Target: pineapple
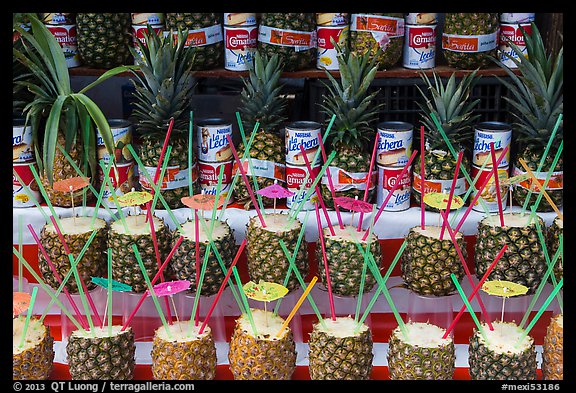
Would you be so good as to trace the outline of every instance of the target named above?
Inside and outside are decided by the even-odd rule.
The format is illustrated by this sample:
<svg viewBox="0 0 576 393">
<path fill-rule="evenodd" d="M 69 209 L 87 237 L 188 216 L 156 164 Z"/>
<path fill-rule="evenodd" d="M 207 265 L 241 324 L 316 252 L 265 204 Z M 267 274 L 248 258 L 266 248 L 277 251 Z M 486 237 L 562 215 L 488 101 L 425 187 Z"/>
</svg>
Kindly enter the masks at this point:
<svg viewBox="0 0 576 393">
<path fill-rule="evenodd" d="M 135 131 L 140 139 L 138 154 L 144 168 L 139 168 L 140 171 L 147 171 L 153 181 L 159 162 L 170 121 L 174 120 L 168 143 L 172 148 L 167 165 L 167 172 L 162 180 L 168 183 L 160 191 L 170 209 L 184 207 L 180 198 L 189 196 L 188 177 L 191 176 L 188 166 L 189 145 L 188 140 L 189 118 L 193 78 L 190 72 L 193 60 L 194 49 L 184 47 L 184 33 L 180 32 L 176 40 L 172 34 L 161 37 L 150 28 L 144 33 L 145 43 L 137 42 L 142 55 L 136 62 L 143 76 L 133 70 L 135 79 L 131 79 L 135 86 L 135 108 L 132 114 L 135 119 Z M 141 174 L 140 183 L 144 189 L 150 190 L 151 186 L 147 178 Z M 130 48 L 136 59 L 137 54 L 136 49 Z M 156 208 L 165 208 L 158 202 Z"/>
<path fill-rule="evenodd" d="M 227 270 L 232 263 L 236 253 L 236 247 L 233 232 L 227 222 L 221 221 L 213 221 L 214 226 L 212 236 L 216 248 L 221 256 L 224 266 L 221 266 L 213 250 L 211 250 L 206 264 L 206 268 L 200 293 L 204 296 L 211 296 L 217 293 L 225 277 Z M 196 252 L 195 221 L 191 220 L 183 223 L 181 232 L 174 230 L 172 238 L 174 244 L 181 234 L 184 238 L 172 257 L 169 263 L 176 279 L 181 280 L 188 280 L 191 284 L 189 290 L 196 293 Z M 199 258 L 200 264 L 204 265 L 204 258 L 206 250 L 210 242 L 208 235 L 204 230 L 202 225 L 199 224 Z M 207 227 L 210 227 L 211 221 L 207 219 L 199 218 L 205 221 Z"/>
<path fill-rule="evenodd" d="M 492 323 L 494 330 L 490 331 L 486 323 L 481 324 L 482 329 L 486 336 L 486 341 L 476 327 L 469 339 L 468 358 L 470 377 L 474 380 L 536 380 L 537 373 L 536 351 L 533 338 L 527 334 L 520 344 L 516 346 L 523 333 L 523 329 L 510 322 L 497 321 Z"/>
<path fill-rule="evenodd" d="M 370 329 L 367 325 L 363 324 L 358 328 L 354 319 L 349 317 L 338 317 L 334 320 L 328 318 L 324 319 L 325 328 L 320 322 L 314 325 L 309 338 L 309 371 L 311 380 L 369 380 L 372 371 L 373 349 L 373 341 Z"/>
<path fill-rule="evenodd" d="M 267 226 L 263 228 L 258 216 L 253 216 L 248 220 L 246 236 L 247 241 L 246 246 L 247 266 L 250 279 L 255 282 L 264 281 L 273 282 L 283 285 L 290 264 L 278 240 L 283 240 L 289 252 L 293 254 L 299 234 L 302 229 L 302 224 L 297 218 L 289 224 L 289 218 L 287 214 L 276 213 L 266 215 L 264 219 Z M 307 274 L 308 266 L 306 242 L 302 241 L 296 255 L 295 263 L 304 278 Z M 286 286 L 291 292 L 299 285 L 296 276 L 292 273 Z"/>
<path fill-rule="evenodd" d="M 490 63 L 490 57 L 495 56 L 497 52 L 499 25 L 499 13 L 445 13 L 445 17 L 443 30 L 443 34 L 465 36 L 474 36 L 494 34 L 494 41 L 491 49 L 486 51 L 474 52 L 463 52 L 444 49 L 443 53 L 449 66 L 459 69 L 464 69 L 468 70 L 487 67 Z"/>
<path fill-rule="evenodd" d="M 501 225 L 497 214 L 486 217 L 478 222 L 478 231 L 474 254 L 476 275 L 480 280 L 505 243 L 509 245 L 503 255 L 490 274 L 487 280 L 504 280 L 514 282 L 528 287 L 528 295 L 535 293 L 542 280 L 547 269 L 547 265 L 537 231 L 536 222 L 530 222 L 530 215 L 519 213 L 504 213 L 504 226 Z M 543 218 L 536 216 L 543 231 L 545 227 Z"/>
<path fill-rule="evenodd" d="M 87 331 L 75 330 L 70 336 L 66 346 L 66 352 L 70 375 L 73 380 L 132 380 L 134 375 L 136 346 L 134 339 L 134 334 L 131 327 L 127 327 L 123 332 L 121 326 L 113 325 L 110 332 L 108 326 L 95 328 Z"/>
<path fill-rule="evenodd" d="M 197 326 L 193 326 L 189 334 L 189 321 L 179 321 L 169 325 L 169 334 L 162 325 L 155 332 L 152 344 L 151 357 L 152 362 L 151 369 L 154 380 L 215 380 L 217 360 L 215 343 L 210 327 L 206 326 L 200 335 L 199 331 L 202 323 Z"/>
<path fill-rule="evenodd" d="M 112 249 L 112 268 L 114 280 L 131 286 L 133 292 L 140 293 L 148 289 L 146 282 L 133 249 L 131 245 L 136 244 L 148 277 L 152 280 L 157 272 L 159 267 L 164 261 L 170 250 L 170 234 L 169 229 L 162 219 L 154 216 L 153 221 L 160 259 L 158 262 L 150 229 L 150 222 L 146 220 L 144 215 L 130 215 L 124 217 L 128 231 L 124 226 L 122 220 L 117 220 L 111 223 L 109 233 L 107 247 Z M 165 272 L 165 276 L 170 274 Z"/>
<path fill-rule="evenodd" d="M 375 134 L 373 124 L 378 118 L 378 112 L 382 105 L 371 104 L 380 90 L 369 91 L 370 85 L 374 79 L 377 69 L 376 56 L 371 59 L 368 53 L 361 54 L 342 52 L 338 46 L 339 53 L 338 58 L 340 73 L 347 76 L 338 80 L 332 77 L 329 71 L 325 71 L 331 84 L 324 83 L 328 91 L 321 106 L 328 121 L 336 115 L 331 131 L 328 145 L 337 152 L 333 161 L 330 175 L 334 177 L 339 173 L 348 172 L 352 178 L 366 178 L 370 168 L 371 157 L 367 147 L 374 140 Z M 361 185 L 353 183 L 336 187 L 335 196 L 344 196 L 363 200 L 366 187 L 370 184 L 367 202 L 372 202 L 376 189 L 375 184 L 365 180 Z M 328 207 L 335 207 L 326 174 L 320 188 L 322 197 Z"/>
<path fill-rule="evenodd" d="M 197 30 L 207 28 L 214 26 L 218 26 L 220 33 L 220 41 L 211 44 L 200 46 L 191 46 L 195 48 L 195 54 L 193 70 L 205 70 L 217 68 L 223 66 L 224 49 L 222 27 L 222 13 L 166 13 L 166 28 L 174 33 L 181 28 L 185 33 L 184 40 L 188 35 L 189 31 Z"/>
<path fill-rule="evenodd" d="M 53 362 L 55 354 L 53 345 L 54 340 L 50 333 L 50 326 L 43 325 L 37 317 L 32 317 L 29 321 L 25 339 L 22 347 L 19 346 L 23 332 L 26 320 L 26 315 L 19 315 L 13 319 L 13 380 L 48 380 L 53 367 Z"/>
<path fill-rule="evenodd" d="M 519 163 L 522 158 L 537 177 L 544 179 L 553 168 L 553 173 L 547 186 L 547 193 L 557 207 L 563 206 L 563 159 L 561 154 L 555 167 L 551 168 L 563 137 L 563 120 L 559 123 L 557 132 L 551 140 L 558 118 L 563 112 L 563 47 L 556 53 L 549 53 L 545 47 L 538 28 L 532 23 L 532 35 L 523 33 L 528 56 L 522 55 L 522 50 L 513 43 L 509 44 L 520 60 L 512 59 L 517 66 L 516 70 L 512 70 L 496 60 L 497 64 L 506 71 L 510 79 L 498 78 L 512 94 L 504 98 L 514 109 L 513 114 L 517 121 L 513 123 L 515 139 L 518 149 L 512 171 L 513 176 L 524 173 L 523 166 Z M 535 202 L 539 193 L 537 189 L 530 195 L 530 200 L 526 201 L 529 190 L 522 184 L 515 188 L 514 199 L 519 205 L 531 207 Z M 542 198 L 537 208 L 537 212 L 550 212 L 554 209 L 546 199 Z M 537 170 L 549 141 L 551 141 L 550 148 L 539 173 Z"/>
<path fill-rule="evenodd" d="M 129 49 L 132 43 L 131 26 L 131 17 L 130 13 L 77 13 L 76 18 L 78 50 L 82 60 L 83 65 L 96 68 L 111 68 L 117 66 L 127 64 L 130 52 Z"/>
<path fill-rule="evenodd" d="M 296 366 L 296 352 L 293 334 L 289 326 L 285 327 L 282 331 L 280 329 L 285 321 L 282 317 L 275 315 L 271 312 L 258 309 L 251 309 L 252 317 L 258 334 L 255 336 L 248 318 L 244 313 L 236 321 L 235 327 L 230 340 L 228 358 L 231 371 L 235 380 L 290 380 Z M 276 337 L 280 331 L 280 337 Z"/>
<path fill-rule="evenodd" d="M 257 52 L 254 59 L 254 66 L 249 71 L 249 79 L 243 79 L 244 87 L 240 96 L 241 104 L 239 110 L 242 115 L 244 129 L 252 131 L 256 122 L 259 122 L 259 127 L 250 148 L 250 158 L 263 161 L 267 167 L 272 168 L 278 165 L 279 172 L 276 178 L 265 176 L 255 176 L 258 185 L 258 189 L 262 189 L 273 184 L 275 179 L 279 185 L 285 185 L 285 151 L 282 138 L 279 134 L 279 128 L 287 118 L 285 114 L 287 101 L 280 93 L 283 85 L 278 82 L 283 68 L 280 57 L 276 54 L 269 58 Z M 252 202 L 247 187 L 243 181 L 238 181 L 233 190 L 236 202 L 243 204 L 246 209 L 251 209 Z M 274 200 L 263 195 L 262 202 L 265 207 L 273 206 Z M 242 157 L 245 151 L 245 145 L 241 142 L 238 147 L 238 156 Z M 248 175 L 250 182 L 252 176 Z"/>
<path fill-rule="evenodd" d="M 380 244 L 376 235 L 372 234 L 370 239 L 362 240 L 367 230 L 362 230 L 358 232 L 355 226 L 347 225 L 341 228 L 337 225 L 333 226 L 335 235 L 332 235 L 329 227 L 323 228 L 323 235 L 325 244 L 326 258 L 330 275 L 331 289 L 333 294 L 341 296 L 357 296 L 360 290 L 364 260 L 364 257 L 357 247 L 359 242 L 364 250 L 368 244 L 368 240 L 370 240 L 370 250 L 376 262 L 381 261 L 382 256 Z M 326 271 L 323 267 L 323 255 L 319 238 L 316 245 L 316 257 L 320 267 L 319 274 L 323 284 L 327 287 Z M 376 280 L 368 268 L 366 268 L 363 292 L 370 292 L 376 283 Z"/>
<path fill-rule="evenodd" d="M 402 278 L 409 289 L 420 295 L 429 296 L 448 296 L 457 290 L 450 276 L 454 274 L 460 281 L 465 273 L 462 263 L 459 258 L 455 247 L 448 233 L 444 233 L 444 239 L 440 241 L 441 227 L 426 225 L 422 230 L 421 226 L 412 227 L 407 236 L 407 244 L 401 260 L 401 266 Z M 462 233 L 458 232 L 454 235 L 465 260 L 467 255 L 465 238 Z"/>
<path fill-rule="evenodd" d="M 105 254 L 107 242 L 108 224 L 104 219 L 96 218 L 92 226 L 92 217 L 68 217 L 59 218 L 60 228 L 70 252 L 76 259 L 94 231 L 97 232 L 80 261 L 76 265 L 79 275 L 89 289 L 95 288 L 95 284 L 91 282 L 91 277 L 103 277 L 106 273 L 106 258 Z M 70 261 L 54 225 L 50 223 L 44 225 L 40 233 L 40 241 L 55 269 L 62 281 L 71 268 Z M 39 248 L 38 253 L 38 265 L 44 281 L 54 289 L 59 288 L 60 284 L 44 255 Z M 71 293 L 77 293 L 79 283 L 71 275 L 64 287 Z"/>
<path fill-rule="evenodd" d="M 395 328 L 390 337 L 387 357 L 390 380 L 453 380 L 456 356 L 454 343 L 451 337 L 442 338 L 446 330 L 432 324 L 419 322 L 405 323 L 406 332 L 406 338 L 399 327 Z"/>
<path fill-rule="evenodd" d="M 315 13 L 262 13 L 260 21 L 259 36 L 262 37 L 262 26 L 277 30 L 272 30 L 270 40 L 279 42 L 282 38 L 282 33 L 278 33 L 278 30 L 289 30 L 311 34 L 311 40 L 315 40 L 316 20 Z M 270 57 L 277 53 L 284 65 L 284 71 L 291 72 L 311 68 L 315 66 L 317 51 L 315 45 L 311 48 L 299 50 L 298 47 L 274 44 L 264 42 L 259 38 L 257 51 Z"/>
<path fill-rule="evenodd" d="M 550 322 L 547 328 L 546 334 L 544 338 L 544 342 L 542 356 L 542 371 L 544 380 L 563 380 L 563 314 L 557 314 L 551 318 Z"/>
<path fill-rule="evenodd" d="M 461 78 L 458 83 L 453 72 L 445 85 L 434 71 L 434 85 L 424 72 L 420 74 L 426 85 L 426 94 L 418 85 L 417 87 L 426 103 L 418 102 L 421 112 L 422 121 L 425 128 L 424 176 L 425 181 L 430 183 L 425 185 L 425 192 L 438 192 L 449 193 L 455 173 L 457 158 L 453 156 L 440 131 L 430 116 L 434 114 L 455 151 L 464 150 L 461 166 L 470 174 L 470 144 L 473 139 L 473 125 L 479 117 L 474 111 L 480 100 L 471 101 L 470 96 L 472 89 L 479 79 L 475 71 Z M 417 203 L 420 204 L 421 186 L 421 154 L 414 162 L 413 194 Z M 454 196 L 464 195 L 469 185 L 465 182 L 459 185 L 460 181 L 455 186 Z M 426 210 L 438 212 L 435 208 L 425 205 Z M 459 179 L 465 176 L 459 175 Z"/>
<path fill-rule="evenodd" d="M 556 217 L 553 222 L 548 228 L 548 251 L 551 261 L 558 249 L 560 240 L 560 235 L 563 235 L 563 220 L 558 217 Z M 561 251 L 559 258 L 554 266 L 554 273 L 557 282 L 563 277 L 563 251 Z"/>
</svg>

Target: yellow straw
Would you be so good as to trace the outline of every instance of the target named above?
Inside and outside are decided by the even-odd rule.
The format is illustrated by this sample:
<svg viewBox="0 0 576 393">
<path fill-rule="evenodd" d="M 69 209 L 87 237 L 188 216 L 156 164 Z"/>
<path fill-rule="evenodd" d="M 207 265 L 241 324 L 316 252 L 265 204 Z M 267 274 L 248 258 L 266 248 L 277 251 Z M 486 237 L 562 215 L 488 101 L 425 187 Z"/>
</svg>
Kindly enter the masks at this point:
<svg viewBox="0 0 576 393">
<path fill-rule="evenodd" d="M 296 312 L 299 308 L 310 291 L 318 279 L 317 276 L 314 276 L 310 283 L 307 287 L 290 313 L 284 322 L 282 326 L 276 336 L 277 337 L 279 338 L 284 329 L 286 328 L 291 320 L 294 316 Z"/>
<path fill-rule="evenodd" d="M 544 190 L 536 177 L 527 165 L 525 161 L 521 158 L 519 160 L 520 163 L 532 179 L 534 184 L 537 188 L 539 192 L 543 193 L 543 195 L 554 210 L 560 219 L 563 221 L 563 215 L 553 201 L 546 191 L 545 188 Z"/>
</svg>

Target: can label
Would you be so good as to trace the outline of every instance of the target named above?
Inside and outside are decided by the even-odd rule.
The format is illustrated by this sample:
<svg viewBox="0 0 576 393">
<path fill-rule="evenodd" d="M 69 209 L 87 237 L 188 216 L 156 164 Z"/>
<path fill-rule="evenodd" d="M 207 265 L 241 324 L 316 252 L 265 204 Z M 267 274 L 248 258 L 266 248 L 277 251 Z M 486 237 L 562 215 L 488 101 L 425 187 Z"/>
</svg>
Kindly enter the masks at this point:
<svg viewBox="0 0 576 393">
<path fill-rule="evenodd" d="M 546 191 L 553 190 L 563 190 L 563 171 L 559 171 L 552 173 L 545 189 Z M 534 191 L 539 193 L 539 189 L 536 185 L 532 185 L 533 180 L 530 178 L 517 184 L 520 188 L 529 189 L 533 187 Z M 545 181 L 549 174 L 549 172 L 543 172 L 531 171 L 537 179 L 540 186 L 543 186 Z M 512 175 L 513 177 L 528 174 L 523 169 L 515 166 L 513 168 Z"/>
<path fill-rule="evenodd" d="M 114 201 L 114 195 L 117 197 L 121 196 L 129 192 L 137 186 L 138 182 L 136 174 L 136 170 L 134 162 L 129 162 L 127 163 L 121 163 L 116 165 L 116 169 L 111 166 L 109 173 L 109 178 L 112 188 L 105 182 L 103 169 L 99 166 L 99 178 L 101 187 L 104 187 L 102 197 L 102 204 L 106 206 L 115 208 L 117 207 Z"/>
<path fill-rule="evenodd" d="M 511 43 L 515 44 L 520 49 L 523 56 L 527 57 L 528 55 L 526 46 L 521 28 L 523 28 L 528 36 L 531 36 L 532 32 L 531 24 L 502 24 L 500 26 L 499 49 L 498 55 L 500 62 L 511 68 L 517 68 L 517 66 L 512 59 L 513 58 L 519 61 L 519 57 L 509 44 Z"/>
<path fill-rule="evenodd" d="M 535 20 L 535 13 L 501 13 L 500 16 L 500 22 L 505 23 L 529 23 Z"/>
<path fill-rule="evenodd" d="M 316 205 L 309 200 L 316 195 L 316 190 L 312 191 L 307 199 L 305 198 L 315 178 L 320 173 L 320 167 L 313 167 L 311 175 L 306 167 L 297 166 L 286 164 L 286 175 L 287 189 L 295 193 L 294 195 L 287 198 L 287 207 L 289 208 L 293 205 L 298 205 L 302 203 L 302 210 L 313 210 Z M 304 185 L 304 181 L 308 174 L 308 179 Z"/>
<path fill-rule="evenodd" d="M 388 211 L 400 211 L 408 209 L 410 206 L 411 188 L 411 168 L 410 166 L 402 178 L 399 178 L 403 168 L 393 167 L 386 167 L 378 165 L 378 176 L 377 203 L 377 207 L 380 208 L 391 191 L 398 182 L 399 184 L 392 194 L 383 210 Z"/>
<path fill-rule="evenodd" d="M 151 24 L 149 25 L 164 24 L 164 13 L 131 13 L 131 20 L 133 25 L 142 25 Z"/>
<path fill-rule="evenodd" d="M 77 43 L 77 32 L 75 24 L 61 24 L 57 25 L 45 25 L 52 34 L 61 47 L 65 57 L 67 66 L 69 68 L 76 67 L 81 64 L 80 56 Z"/>
<path fill-rule="evenodd" d="M 347 44 L 349 31 L 349 26 L 318 26 L 317 31 L 318 46 L 317 55 L 317 68 L 331 70 L 339 70 L 338 56 L 337 58 L 338 52 L 332 41 L 333 40 L 344 50 Z"/>
<path fill-rule="evenodd" d="M 476 179 L 476 175 L 478 177 L 475 184 L 482 185 L 488 178 L 488 181 L 480 196 L 471 209 L 484 212 L 484 204 L 485 205 L 489 212 L 498 212 L 499 210 L 496 186 L 493 170 L 492 168 L 481 171 L 480 167 L 473 165 L 471 172 L 472 179 Z M 498 174 L 499 184 L 509 178 L 509 166 L 508 166 L 498 168 Z M 507 189 L 500 187 L 500 199 L 503 210 L 507 205 L 508 194 Z M 472 195 L 475 196 L 476 192 L 472 191 Z M 483 205 L 480 201 L 481 198 L 484 202 Z"/>
<path fill-rule="evenodd" d="M 22 183 L 19 181 L 17 176 L 13 173 L 13 208 L 21 208 L 35 206 L 35 202 L 41 203 L 41 195 L 33 174 L 30 165 L 37 165 L 34 163 L 19 163 L 13 162 L 13 169 L 21 179 Z"/>
<path fill-rule="evenodd" d="M 404 37 L 405 31 L 405 23 L 404 18 L 399 18 L 387 16 L 383 16 L 364 14 L 352 14 L 350 30 L 353 31 L 361 31 L 370 32 L 375 41 L 377 42 L 383 51 L 385 51 L 389 44 L 391 39 L 395 38 Z"/>
<path fill-rule="evenodd" d="M 71 13 L 42 13 L 41 16 L 44 24 L 54 25 L 58 25 L 73 24 L 74 20 Z"/>
<path fill-rule="evenodd" d="M 220 163 L 205 162 L 199 161 L 198 166 L 199 181 L 201 188 L 203 194 L 216 195 L 219 174 L 220 174 L 221 166 L 224 166 L 222 180 L 220 187 L 220 194 L 217 195 L 226 197 L 231 190 L 232 174 L 233 161 L 229 161 Z"/>
<path fill-rule="evenodd" d="M 223 35 L 223 30 L 221 24 L 218 24 L 208 27 L 195 30 L 189 30 L 184 46 L 185 47 L 194 47 L 210 45 L 220 42 L 224 40 Z M 177 42 L 178 32 L 176 31 L 172 31 L 172 34 Z M 170 34 L 170 31 L 165 31 L 164 35 Z"/>
<path fill-rule="evenodd" d="M 258 41 L 268 44 L 291 47 L 297 52 L 308 50 L 312 48 L 316 48 L 317 44 L 316 30 L 310 32 L 308 31 L 301 31 L 281 29 L 271 27 L 263 25 L 259 25 Z"/>
<path fill-rule="evenodd" d="M 132 162 L 133 158 L 128 146 L 132 143 L 132 129 L 131 124 L 129 121 L 121 119 L 110 119 L 108 122 L 110 126 L 114 143 L 114 156 L 113 158 L 117 164 Z M 97 154 L 98 160 L 103 160 L 106 164 L 110 159 L 111 157 L 106 148 L 101 134 L 98 129 L 96 142 L 97 148 Z"/>
<path fill-rule="evenodd" d="M 13 162 L 24 163 L 31 162 L 35 161 L 34 154 L 32 138 L 32 127 L 29 125 L 25 127 L 22 121 L 22 124 L 13 125 Z"/>
<path fill-rule="evenodd" d="M 412 153 L 413 131 L 412 126 L 407 130 L 392 130 L 381 125 L 378 128 L 378 143 L 376 152 L 377 156 L 376 162 L 382 166 L 397 166 L 402 167 L 406 165 Z"/>
<path fill-rule="evenodd" d="M 348 13 L 317 13 L 316 16 L 317 26 L 333 26 L 346 25 L 348 18 Z"/>
<path fill-rule="evenodd" d="M 251 26 L 243 26 L 239 27 L 231 26 L 224 26 L 225 50 L 225 69 L 236 71 L 245 71 L 250 69 L 253 62 L 255 54 L 257 50 L 257 45 L 258 29 L 256 25 Z"/>
<path fill-rule="evenodd" d="M 222 124 L 199 124 L 197 127 L 197 140 L 199 148 L 198 160 L 205 162 L 224 162 L 232 159 L 232 151 L 227 138 L 228 134 L 232 138 L 232 125 L 230 124 L 220 123 Z"/>
<path fill-rule="evenodd" d="M 497 48 L 498 42 L 498 32 L 482 35 L 459 35 L 442 33 L 442 49 L 456 52 L 475 53 L 489 51 Z"/>
<path fill-rule="evenodd" d="M 435 67 L 436 43 L 436 25 L 406 25 L 406 38 L 404 42 L 403 65 L 405 68 L 414 69 L 426 69 Z"/>
<path fill-rule="evenodd" d="M 139 41 L 146 47 L 146 43 L 144 33 L 147 32 L 148 25 L 144 24 L 145 25 L 138 24 L 132 24 L 132 38 L 133 46 L 138 54 L 142 57 L 142 54 L 138 42 Z M 164 28 L 164 24 L 151 24 L 152 29 L 159 35 L 161 34 Z"/>
<path fill-rule="evenodd" d="M 248 176 L 255 176 L 273 179 L 283 182 L 286 180 L 285 165 L 266 160 L 262 160 L 251 158 L 249 163 L 248 159 L 241 160 L 244 173 Z M 240 172 L 237 161 L 234 161 L 232 172 L 234 174 Z"/>
<path fill-rule="evenodd" d="M 368 172 L 358 172 L 354 173 L 346 171 L 341 168 L 333 166 L 329 166 L 322 177 L 321 183 L 327 186 L 333 185 L 335 191 L 345 191 L 354 189 L 361 190 L 365 190 L 368 182 Z M 374 172 L 371 175 L 371 179 L 369 183 L 369 190 L 373 190 L 376 186 L 377 178 L 378 174 Z"/>
<path fill-rule="evenodd" d="M 452 179 L 448 180 L 432 180 L 424 179 L 424 193 L 442 193 L 449 194 L 452 186 Z M 465 194 L 468 188 L 468 183 L 465 177 L 459 177 L 456 182 L 453 195 L 458 196 Z M 421 184 L 422 180 L 420 174 L 414 172 L 413 178 L 413 190 L 418 193 L 421 193 Z"/>
<path fill-rule="evenodd" d="M 247 26 L 256 24 L 256 13 L 224 13 L 224 26 Z"/>
<path fill-rule="evenodd" d="M 500 155 L 505 148 L 510 146 L 512 139 L 512 128 L 502 123 L 500 123 L 508 129 L 490 130 L 488 127 L 479 129 L 480 128 L 475 128 L 475 132 L 473 154 L 473 165 L 483 166 L 486 161 L 486 167 L 492 167 L 491 144 L 493 144 L 496 158 L 500 157 Z M 509 167 L 510 151 L 509 149 L 499 165 L 499 167 Z"/>
<path fill-rule="evenodd" d="M 181 168 L 178 166 L 167 166 L 163 178 L 161 179 L 160 190 L 170 190 L 180 188 L 188 187 L 190 172 L 187 168 Z M 139 178 L 140 185 L 146 190 L 151 191 L 153 188 L 148 180 L 148 177 L 144 175 L 140 175 Z M 146 171 L 153 181 L 156 174 L 157 166 L 151 167 L 145 166 L 137 168 L 140 171 Z"/>
<path fill-rule="evenodd" d="M 405 20 L 406 24 L 414 25 L 418 25 L 437 24 L 437 13 L 407 13 L 405 16 Z"/>
<path fill-rule="evenodd" d="M 304 146 L 304 151 L 312 167 L 319 166 L 321 162 L 319 153 L 316 161 L 314 161 L 319 148 L 319 141 L 321 137 L 321 127 L 319 123 L 313 122 L 295 122 L 290 125 L 285 127 L 285 137 L 286 159 L 286 164 L 306 166 L 306 162 L 302 153 L 300 146 Z"/>
</svg>

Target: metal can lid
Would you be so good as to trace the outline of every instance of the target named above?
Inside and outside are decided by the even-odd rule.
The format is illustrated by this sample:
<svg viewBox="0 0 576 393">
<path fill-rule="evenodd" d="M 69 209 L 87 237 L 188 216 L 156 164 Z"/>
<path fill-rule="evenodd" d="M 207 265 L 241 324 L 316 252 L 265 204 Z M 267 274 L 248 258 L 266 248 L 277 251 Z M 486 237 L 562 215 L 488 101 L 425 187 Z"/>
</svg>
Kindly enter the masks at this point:
<svg viewBox="0 0 576 393">
<path fill-rule="evenodd" d="M 222 118 L 205 118 L 197 121 L 197 126 L 230 126 L 231 128 L 231 123 Z"/>
<path fill-rule="evenodd" d="M 481 131 L 487 131 L 498 132 L 511 131 L 513 127 L 509 124 L 504 122 L 494 121 L 485 121 L 487 122 L 482 122 L 477 124 L 475 127 L 476 130 Z"/>
<path fill-rule="evenodd" d="M 305 131 L 303 130 L 319 129 L 321 128 L 321 124 L 317 122 L 311 121 L 295 121 L 286 126 L 286 128 L 293 130 L 300 130 Z"/>
<path fill-rule="evenodd" d="M 395 131 L 412 131 L 413 129 L 413 125 L 407 122 L 399 121 L 385 121 L 378 124 L 378 129 L 380 130 Z"/>
<path fill-rule="evenodd" d="M 125 119 L 107 119 L 108 123 L 111 128 L 124 128 L 129 127 L 131 126 L 131 122 Z"/>
</svg>

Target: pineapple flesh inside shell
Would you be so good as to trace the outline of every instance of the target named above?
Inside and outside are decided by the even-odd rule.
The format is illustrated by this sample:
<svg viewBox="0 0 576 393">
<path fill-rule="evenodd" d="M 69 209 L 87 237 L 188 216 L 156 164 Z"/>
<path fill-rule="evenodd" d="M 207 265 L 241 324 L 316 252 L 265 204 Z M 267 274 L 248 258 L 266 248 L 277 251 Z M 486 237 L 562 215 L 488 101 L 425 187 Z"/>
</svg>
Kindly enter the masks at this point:
<svg viewBox="0 0 576 393">
<path fill-rule="evenodd" d="M 50 326 L 43 325 L 37 317 L 32 317 L 29 321 L 25 339 L 22 347 L 19 346 L 23 333 L 26 317 L 25 315 L 19 315 L 13 319 L 13 380 L 47 380 L 52 370 L 55 353 L 53 348 L 54 340 L 50 333 Z"/>
</svg>

